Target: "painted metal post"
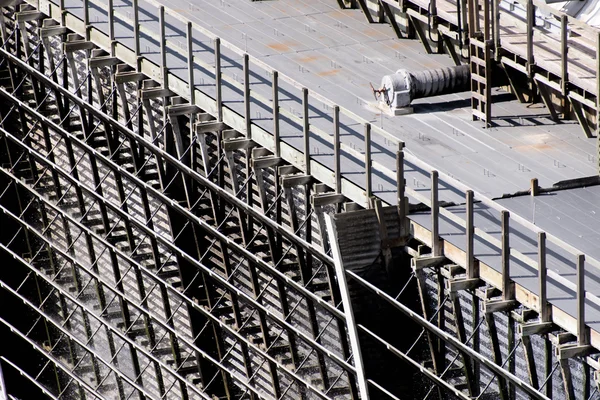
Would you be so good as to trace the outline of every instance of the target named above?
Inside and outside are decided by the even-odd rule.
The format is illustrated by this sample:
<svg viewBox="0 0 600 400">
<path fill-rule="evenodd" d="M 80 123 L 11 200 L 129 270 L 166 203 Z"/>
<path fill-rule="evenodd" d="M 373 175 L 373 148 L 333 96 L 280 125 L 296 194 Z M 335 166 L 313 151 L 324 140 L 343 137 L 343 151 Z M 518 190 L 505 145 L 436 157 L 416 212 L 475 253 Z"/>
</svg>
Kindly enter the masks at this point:
<svg viewBox="0 0 600 400">
<path fill-rule="evenodd" d="M 581 346 L 589 345 L 590 341 L 585 322 L 585 255 L 579 254 L 577 257 L 577 332 L 578 344 Z"/>
<path fill-rule="evenodd" d="M 188 52 L 187 56 L 188 68 L 188 79 L 190 94 L 190 104 L 193 105 L 195 104 L 195 90 L 194 71 L 193 48 L 193 27 L 191 22 L 188 22 L 186 35 Z"/>
<path fill-rule="evenodd" d="M 350 294 L 346 279 L 346 272 L 342 262 L 335 224 L 333 216 L 329 214 L 325 214 L 325 219 L 328 236 L 334 262 L 334 266 L 346 321 L 346 326 L 353 356 L 356 373 L 356 379 L 359 388 L 360 398 L 364 400 L 369 400 L 369 395 L 367 381 L 365 373 L 358 333 L 353 311 Z"/>
<path fill-rule="evenodd" d="M 305 170 L 306 175 L 311 175 L 310 156 L 310 135 L 309 128 L 310 130 L 309 118 L 308 89 L 303 87 L 302 91 L 303 123 L 304 154 Z"/>
<path fill-rule="evenodd" d="M 503 300 L 514 300 L 515 296 L 514 287 L 511 283 L 510 274 L 510 227 L 509 228 L 510 214 L 508 211 L 504 210 L 501 213 L 502 249 L 502 284 Z"/>
<path fill-rule="evenodd" d="M 192 23 L 188 21 L 186 30 L 187 48 L 188 52 L 187 56 L 188 72 L 189 98 L 189 104 L 193 106 L 195 103 L 195 88 L 194 71 L 193 46 L 193 28 Z M 195 136 L 194 126 L 195 118 L 195 113 L 191 113 L 189 116 L 190 139 L 190 143 L 192 143 Z M 192 146 L 190 150 L 190 164 L 195 170 L 196 158 L 196 147 Z M 192 181 L 192 188 L 194 187 L 194 183 Z"/>
<path fill-rule="evenodd" d="M 469 14 L 467 4 L 468 6 L 468 0 L 457 0 L 459 4 L 457 6 L 457 12 L 459 9 L 460 18 L 460 22 L 462 31 L 458 33 L 461 35 L 461 51 L 463 48 L 462 46 L 466 46 L 467 42 L 467 38 L 469 37 L 469 28 L 470 30 L 469 21 Z"/>
<path fill-rule="evenodd" d="M 65 0 L 60 0 L 59 2 L 59 6 L 61 17 L 61 25 L 63 26 L 67 26 L 66 23 L 66 17 Z"/>
<path fill-rule="evenodd" d="M 474 253 L 474 211 L 473 209 L 474 193 L 471 189 L 466 192 L 466 237 L 467 241 L 466 248 L 466 260 L 467 278 L 471 279 L 474 278 L 478 278 L 478 275 L 475 270 Z"/>
<path fill-rule="evenodd" d="M 475 13 L 476 1 L 474 0 L 464 0 L 468 2 L 468 21 L 469 37 L 472 38 L 475 36 L 476 28 L 475 23 L 475 19 L 476 11 Z"/>
<path fill-rule="evenodd" d="M 598 164 L 597 169 L 598 175 L 600 175 L 600 31 L 597 36 L 596 65 L 596 85 L 597 83 L 596 92 L 596 108 L 597 112 L 596 114 L 597 118 L 596 122 L 597 140 L 597 150 L 596 159 Z"/>
<path fill-rule="evenodd" d="M 251 127 L 251 123 L 250 90 L 250 85 L 249 56 L 246 52 L 243 56 L 244 92 L 244 113 L 245 123 L 246 137 L 251 140 L 252 137 Z"/>
<path fill-rule="evenodd" d="M 405 184 L 406 184 L 404 176 L 404 155 L 403 150 L 404 144 L 399 142 L 399 148 L 396 154 L 396 163 L 397 195 L 397 199 L 398 217 L 400 222 L 401 230 L 401 235 L 405 235 L 408 234 L 407 229 L 407 216 L 408 212 L 407 207 L 407 202 L 405 199 Z"/>
<path fill-rule="evenodd" d="M 133 22 L 134 49 L 136 57 L 136 71 L 141 71 L 141 64 L 140 45 L 139 22 L 139 11 L 138 0 L 132 0 L 133 12 L 134 19 Z"/>
<path fill-rule="evenodd" d="M 404 171 L 404 154 L 401 148 L 396 152 L 397 188 L 397 203 L 399 210 L 402 215 L 400 215 L 401 218 L 405 217 L 405 213 L 401 212 L 404 211 L 405 186 Z"/>
<path fill-rule="evenodd" d="M 159 6 L 159 13 L 160 44 L 161 64 L 161 75 L 163 82 L 163 87 L 168 90 L 168 81 L 167 58 L 166 42 L 165 21 L 165 11 L 164 6 Z"/>
<path fill-rule="evenodd" d="M 533 0 L 528 0 L 527 7 L 527 31 L 526 35 L 527 45 L 526 55 L 527 59 L 527 71 L 531 79 L 534 71 L 533 64 L 534 66 L 533 43 L 533 38 L 535 19 L 535 11 L 534 7 Z"/>
<path fill-rule="evenodd" d="M 539 296 L 539 311 L 541 322 L 550 322 L 550 316 L 547 297 L 547 276 L 546 253 L 546 232 L 538 232 L 538 274 Z"/>
<path fill-rule="evenodd" d="M 493 26 L 493 30 L 494 28 L 493 37 L 494 45 L 495 59 L 498 61 L 500 58 L 501 39 L 500 36 L 500 6 L 499 4 L 500 0 L 492 0 Z"/>
<path fill-rule="evenodd" d="M 159 6 L 159 24 L 160 46 L 161 73 L 162 81 L 162 85 L 164 89 L 169 89 L 167 59 L 166 36 L 166 31 L 165 10 L 164 6 Z M 167 123 L 167 97 L 162 97 L 163 105 L 163 123 Z"/>
<path fill-rule="evenodd" d="M 273 113 L 273 117 L 274 153 L 278 158 L 281 154 L 280 147 L 280 128 L 279 91 L 279 86 L 278 71 L 274 70 L 272 73 L 272 88 L 273 94 L 272 105 Z"/>
<path fill-rule="evenodd" d="M 490 11 L 490 0 L 483 0 L 484 4 L 484 28 L 483 26 L 484 32 L 483 31 L 484 36 L 484 40 L 487 42 L 491 40 L 491 34 L 492 28 L 490 18 L 491 9 Z"/>
<path fill-rule="evenodd" d="M 88 41 L 90 40 L 90 35 L 89 28 L 90 30 L 89 11 L 89 0 L 83 0 L 83 10 L 84 14 L 83 17 L 84 21 L 83 21 L 85 29 L 85 40 Z"/>
<path fill-rule="evenodd" d="M 221 41 L 218 37 L 214 39 L 215 70 L 216 99 L 217 121 L 222 122 L 223 121 L 222 100 L 222 80 L 221 57 Z"/>
<path fill-rule="evenodd" d="M 441 251 L 439 237 L 439 205 L 438 186 L 439 176 L 438 171 L 433 170 L 431 174 L 431 218 L 432 227 L 431 232 L 432 256 L 436 257 L 441 255 Z"/>
<path fill-rule="evenodd" d="M 115 54 L 115 49 L 116 41 L 115 43 L 114 22 L 114 0 L 108 0 L 108 31 L 111 49 L 110 53 L 114 58 Z"/>
<path fill-rule="evenodd" d="M 336 104 L 333 108 L 333 112 L 334 138 L 333 137 L 334 145 L 334 163 L 335 185 L 336 193 L 342 193 L 341 182 L 341 154 L 340 131 L 339 114 L 340 108 Z"/>
<path fill-rule="evenodd" d="M 366 192 L 366 196 L 367 200 L 371 198 L 372 194 L 372 171 L 371 148 L 371 124 L 366 123 L 364 128 L 365 136 L 365 164 L 366 184 L 365 188 Z"/>
<path fill-rule="evenodd" d="M 566 114 L 567 101 L 568 89 L 568 60 L 567 56 L 568 52 L 568 18 L 566 15 L 562 15 L 561 20 L 561 89 L 564 100 L 563 108 L 566 108 L 562 111 Z"/>
</svg>

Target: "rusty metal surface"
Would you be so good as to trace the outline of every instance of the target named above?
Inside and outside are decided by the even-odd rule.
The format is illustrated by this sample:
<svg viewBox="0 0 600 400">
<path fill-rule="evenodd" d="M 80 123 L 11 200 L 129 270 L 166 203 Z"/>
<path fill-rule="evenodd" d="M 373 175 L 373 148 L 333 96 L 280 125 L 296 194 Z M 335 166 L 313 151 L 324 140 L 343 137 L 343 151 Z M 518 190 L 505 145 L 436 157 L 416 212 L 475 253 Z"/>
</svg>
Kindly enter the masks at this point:
<svg viewBox="0 0 600 400">
<path fill-rule="evenodd" d="M 368 82 L 379 82 L 381 76 L 402 68 L 417 70 L 451 65 L 451 59 L 444 55 L 426 55 L 418 41 L 390 39 L 394 31 L 386 24 L 365 25 L 360 10 L 338 10 L 336 2 L 325 0 L 250 2 L 239 0 L 218 2 L 196 1 L 177 1 L 157 2 L 177 11 L 187 18 L 307 87 L 312 92 L 321 94 L 404 141 L 409 152 L 466 183 L 487 196 L 494 197 L 527 189 L 531 178 L 538 177 L 542 186 L 549 186 L 559 181 L 595 174 L 595 140 L 582 138 L 576 123 L 556 124 L 549 119 L 546 109 L 526 106 L 507 98 L 502 91 L 494 92 L 494 120 L 499 126 L 485 130 L 480 123 L 471 121 L 469 94 L 445 95 L 415 102 L 415 114 L 399 117 L 389 117 L 375 109 Z M 195 56 L 210 64 L 213 58 L 209 38 L 200 33 L 195 33 Z M 341 140 L 360 150 L 363 146 L 362 130 L 356 128 L 351 121 L 342 121 L 343 128 L 349 131 Z M 167 36 L 185 48 L 184 26 L 179 21 L 167 18 Z M 158 23 L 154 6 L 141 1 L 141 22 L 156 33 Z M 269 99 L 271 91 L 268 77 L 261 73 L 252 80 L 252 91 Z M 319 104 L 312 104 L 319 110 L 320 118 L 311 118 L 311 125 L 327 131 L 331 130 L 330 112 Z M 168 54 L 168 66 L 183 77 L 187 76 L 185 61 L 173 51 Z M 242 81 L 240 57 L 230 52 L 231 64 L 223 72 Z M 158 59 L 155 42 L 142 35 L 141 54 L 150 59 Z M 254 111 L 255 123 L 267 127 L 272 125 L 270 117 L 258 101 Z M 107 14 L 94 8 L 91 12 L 92 25 L 102 28 Z M 297 114 L 301 109 L 300 96 L 293 95 L 285 102 L 285 107 Z M 131 29 L 119 24 L 119 42 L 132 44 Z M 121 14 L 131 17 L 131 3 L 115 2 Z M 196 82 L 211 82 L 210 72 L 196 71 Z M 224 93 L 225 101 L 242 112 L 242 104 L 236 104 L 233 93 Z M 315 143 L 314 153 L 327 154 L 331 149 L 326 143 Z M 343 167 L 352 172 L 358 165 L 349 157 L 344 157 Z M 381 157 L 383 164 L 392 163 L 389 157 Z M 383 179 L 381 193 L 387 185 Z M 66 1 L 74 7 L 79 3 Z"/>
</svg>

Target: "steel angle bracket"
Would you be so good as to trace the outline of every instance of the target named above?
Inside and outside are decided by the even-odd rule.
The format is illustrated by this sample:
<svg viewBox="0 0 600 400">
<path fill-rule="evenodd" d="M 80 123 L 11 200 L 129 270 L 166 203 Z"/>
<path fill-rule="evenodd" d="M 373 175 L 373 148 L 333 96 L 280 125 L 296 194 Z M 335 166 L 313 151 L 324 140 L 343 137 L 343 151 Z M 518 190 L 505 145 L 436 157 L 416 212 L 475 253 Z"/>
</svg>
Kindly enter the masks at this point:
<svg viewBox="0 0 600 400">
<path fill-rule="evenodd" d="M 315 207 L 338 204 L 343 203 L 347 200 L 343 194 L 335 193 L 318 193 L 320 194 L 315 194 L 311 196 L 311 204 Z"/>
<path fill-rule="evenodd" d="M 580 357 L 584 357 L 600 352 L 590 345 L 566 344 L 564 345 L 560 345 L 555 348 L 555 356 L 560 360 L 564 360 L 569 358 Z"/>
<path fill-rule="evenodd" d="M 473 290 L 485 284 L 484 281 L 479 278 L 454 278 L 446 281 L 446 289 L 452 293 L 467 290 Z"/>
<path fill-rule="evenodd" d="M 497 299 L 499 300 L 488 300 L 484 301 L 482 306 L 483 308 L 483 312 L 487 314 L 499 312 L 508 312 L 514 309 L 519 307 L 519 303 L 515 300 L 503 300 Z"/>
<path fill-rule="evenodd" d="M 436 268 L 440 267 L 446 263 L 447 261 L 446 257 L 442 256 L 433 256 L 427 255 L 423 256 L 415 257 L 411 259 L 411 269 L 416 272 L 425 268 Z"/>
<path fill-rule="evenodd" d="M 556 326 L 551 322 L 525 322 L 517 324 L 517 333 L 523 336 L 528 336 L 545 334 L 557 329 Z"/>
</svg>

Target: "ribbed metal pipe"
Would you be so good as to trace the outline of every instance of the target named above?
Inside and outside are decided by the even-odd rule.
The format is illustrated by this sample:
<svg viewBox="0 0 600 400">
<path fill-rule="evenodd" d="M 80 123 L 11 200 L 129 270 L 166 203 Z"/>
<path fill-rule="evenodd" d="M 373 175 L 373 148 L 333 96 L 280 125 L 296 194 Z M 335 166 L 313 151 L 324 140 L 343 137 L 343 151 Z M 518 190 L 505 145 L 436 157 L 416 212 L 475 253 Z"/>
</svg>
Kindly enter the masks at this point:
<svg viewBox="0 0 600 400">
<path fill-rule="evenodd" d="M 430 70 L 425 70 L 417 72 L 408 72 L 412 83 L 410 89 L 412 100 L 427 97 L 452 93 L 456 93 L 470 90 L 470 70 L 468 65 L 460 65 L 462 66 L 447 67 Z"/>
<path fill-rule="evenodd" d="M 435 69 L 412 72 L 404 69 L 398 70 L 395 74 L 383 76 L 381 87 L 382 88 L 375 92 L 382 94 L 385 102 L 393 109 L 397 109 L 409 106 L 413 100 L 427 97 L 452 93 L 456 93 L 470 90 L 470 70 L 468 65 L 460 65 L 462 66 L 447 67 Z"/>
</svg>

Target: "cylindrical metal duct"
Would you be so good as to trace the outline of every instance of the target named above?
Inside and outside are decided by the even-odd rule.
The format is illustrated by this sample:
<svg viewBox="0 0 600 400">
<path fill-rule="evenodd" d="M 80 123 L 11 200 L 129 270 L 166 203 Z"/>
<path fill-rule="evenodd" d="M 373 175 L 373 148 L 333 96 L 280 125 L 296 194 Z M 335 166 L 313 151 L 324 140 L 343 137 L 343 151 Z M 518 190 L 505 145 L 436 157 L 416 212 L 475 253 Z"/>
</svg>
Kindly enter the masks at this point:
<svg viewBox="0 0 600 400">
<path fill-rule="evenodd" d="M 405 70 L 398 70 L 395 74 L 384 76 L 381 85 L 381 89 L 374 91 L 382 95 L 388 105 L 393 108 L 400 108 L 409 106 L 412 101 L 416 99 L 433 96 L 466 91 L 470 89 L 470 70 L 468 65 L 460 65 L 462 66 L 446 67 L 437 69 L 412 72 Z"/>
<path fill-rule="evenodd" d="M 455 93 L 470 90 L 470 70 L 468 65 L 463 65 L 459 66 L 442 68 L 417 72 L 409 72 L 412 81 L 411 92 L 411 99 L 415 99 L 451 93 Z"/>
</svg>

